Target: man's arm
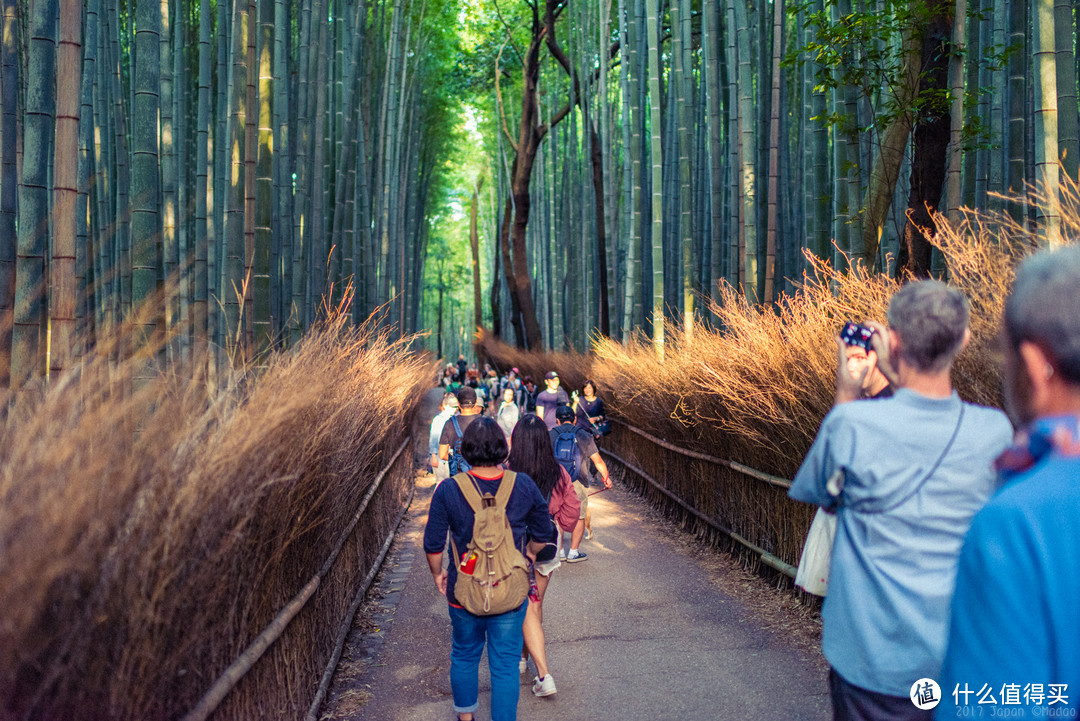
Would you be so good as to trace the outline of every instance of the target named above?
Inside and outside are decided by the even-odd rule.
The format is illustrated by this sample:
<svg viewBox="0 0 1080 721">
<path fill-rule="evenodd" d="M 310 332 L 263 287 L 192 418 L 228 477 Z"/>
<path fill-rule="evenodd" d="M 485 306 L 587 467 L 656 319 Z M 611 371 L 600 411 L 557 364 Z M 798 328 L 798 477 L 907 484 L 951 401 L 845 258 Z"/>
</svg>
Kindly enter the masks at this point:
<svg viewBox="0 0 1080 721">
<path fill-rule="evenodd" d="M 837 498 L 827 490 L 828 482 L 840 468 L 836 459 L 840 446 L 851 444 L 850 428 L 836 418 L 841 409 L 834 409 L 825 419 L 811 448 L 804 459 L 794 479 L 788 494 L 791 499 L 817 505 L 829 511 L 837 506 Z"/>
<path fill-rule="evenodd" d="M 447 444 L 440 444 L 438 452 L 438 458 L 442 460 L 449 460 L 449 450 L 450 446 Z"/>
</svg>

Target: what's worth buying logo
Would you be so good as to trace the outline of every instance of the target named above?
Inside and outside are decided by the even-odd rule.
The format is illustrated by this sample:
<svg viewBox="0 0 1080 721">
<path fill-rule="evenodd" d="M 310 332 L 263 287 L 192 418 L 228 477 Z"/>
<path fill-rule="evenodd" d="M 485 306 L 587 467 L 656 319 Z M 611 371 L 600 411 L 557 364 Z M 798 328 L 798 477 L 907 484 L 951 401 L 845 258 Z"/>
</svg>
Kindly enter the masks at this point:
<svg viewBox="0 0 1080 721">
<path fill-rule="evenodd" d="M 929 678 L 921 678 L 912 685 L 909 695 L 911 701 L 919 710 L 928 710 L 933 709 L 941 702 L 941 691 L 937 682 Z"/>
</svg>

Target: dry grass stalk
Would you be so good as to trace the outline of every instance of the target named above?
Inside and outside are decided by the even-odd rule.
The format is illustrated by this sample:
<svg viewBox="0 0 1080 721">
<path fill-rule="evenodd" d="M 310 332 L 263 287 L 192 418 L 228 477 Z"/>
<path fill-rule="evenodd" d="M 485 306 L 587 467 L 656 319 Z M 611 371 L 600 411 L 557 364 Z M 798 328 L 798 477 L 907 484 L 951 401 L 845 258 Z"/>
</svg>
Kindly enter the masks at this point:
<svg viewBox="0 0 1080 721">
<path fill-rule="evenodd" d="M 258 377 L 217 392 L 197 369 L 207 367 L 208 359 L 148 375 L 145 355 L 118 362 L 107 344 L 35 397 L 25 397 L 7 419 L 0 445 L 0 707 L 0 718 L 81 719 L 174 719 L 188 710 L 218 676 L 322 565 L 373 478 L 408 433 L 421 394 L 431 381 L 432 362 L 369 328 L 349 329 L 338 319 L 311 333 L 292 351 L 270 355 Z M 379 491 L 314 599 L 220 709 L 218 718 L 298 717 L 310 702 L 356 582 L 366 573 L 404 496 L 411 463 L 401 461 Z"/>
<path fill-rule="evenodd" d="M 832 404 L 836 359 L 835 335 L 845 320 L 885 319 L 888 303 L 899 283 L 858 266 L 844 273 L 809 255 L 810 269 L 798 292 L 772 307 L 753 307 L 734 289 L 722 288 L 720 303 L 713 308 L 721 330 L 697 326 L 691 338 L 669 323 L 664 363 L 659 362 L 647 341 L 638 337 L 627 346 L 598 337 L 590 355 L 532 354 L 511 348 L 484 334 L 477 340 L 484 352 L 502 366 L 514 365 L 533 375 L 555 368 L 575 388 L 587 376 L 595 379 L 612 415 L 684 448 L 734 460 L 769 473 L 792 478 Z M 1034 235 L 1004 214 L 965 213 L 955 228 L 939 217 L 937 243 L 946 261 L 949 281 L 964 291 L 972 302 L 972 342 L 955 365 L 954 382 L 962 398 L 987 405 L 1002 404 L 997 339 L 1002 307 L 1016 264 L 1034 245 Z M 808 507 L 788 501 L 782 490 L 665 450 L 619 427 L 604 443 L 702 510 L 787 562 L 795 564 L 812 514 Z M 1072 183 L 1065 192 L 1063 232 L 1067 237 L 1080 237 L 1080 193 Z"/>
</svg>

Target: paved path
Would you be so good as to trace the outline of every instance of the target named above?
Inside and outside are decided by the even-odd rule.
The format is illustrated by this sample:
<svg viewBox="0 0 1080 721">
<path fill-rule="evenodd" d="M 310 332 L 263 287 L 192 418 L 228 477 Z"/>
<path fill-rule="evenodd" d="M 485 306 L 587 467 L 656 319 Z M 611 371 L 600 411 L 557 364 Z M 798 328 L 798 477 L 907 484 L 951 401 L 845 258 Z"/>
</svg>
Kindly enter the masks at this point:
<svg viewBox="0 0 1080 721">
<path fill-rule="evenodd" d="M 582 543 L 590 558 L 578 564 L 564 564 L 554 575 L 545 599 L 545 628 L 549 665 L 559 690 L 555 696 L 539 700 L 530 693 L 531 675 L 523 676 L 518 718 L 569 721 L 635 721 L 639 719 L 823 720 L 829 718 L 827 687 L 819 653 L 789 642 L 778 632 L 764 629 L 758 614 L 712 579 L 717 567 L 671 533 L 670 526 L 648 522 L 642 502 L 618 487 L 592 497 L 594 540 Z M 375 611 L 376 628 L 353 642 L 350 655 L 369 658 L 340 673 L 335 688 L 359 688 L 367 703 L 350 712 L 343 704 L 328 717 L 396 721 L 445 721 L 453 718 L 449 674 L 450 627 L 445 598 L 434 588 L 420 542 L 435 479 L 418 475 L 417 493 L 380 585 L 383 597 Z M 489 685 L 485 660 L 481 663 L 479 720 L 489 719 Z"/>
</svg>

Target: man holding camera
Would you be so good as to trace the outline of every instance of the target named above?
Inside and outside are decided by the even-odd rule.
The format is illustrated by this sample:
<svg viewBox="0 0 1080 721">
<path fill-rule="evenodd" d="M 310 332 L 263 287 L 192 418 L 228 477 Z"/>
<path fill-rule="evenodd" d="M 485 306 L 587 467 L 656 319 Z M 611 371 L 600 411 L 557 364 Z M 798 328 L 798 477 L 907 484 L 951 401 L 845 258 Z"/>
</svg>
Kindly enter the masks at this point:
<svg viewBox="0 0 1080 721">
<path fill-rule="evenodd" d="M 823 608 L 823 651 L 830 664 L 829 683 L 836 720 L 929 719 L 932 712 L 915 705 L 909 697 L 915 682 L 940 675 L 949 610 L 960 547 L 971 520 L 995 488 L 992 460 L 1009 444 L 1013 430 L 1003 412 L 962 402 L 952 388 L 950 376 L 953 361 L 970 339 L 968 302 L 961 292 L 935 280 L 910 283 L 893 296 L 888 312 L 889 329 L 872 324 L 871 342 L 881 367 L 895 373 L 896 395 L 871 403 L 842 402 L 861 396 L 861 381 L 847 373 L 845 353 L 841 343 L 836 407 L 827 415 L 788 495 L 838 513 L 828 592 Z"/>
</svg>

